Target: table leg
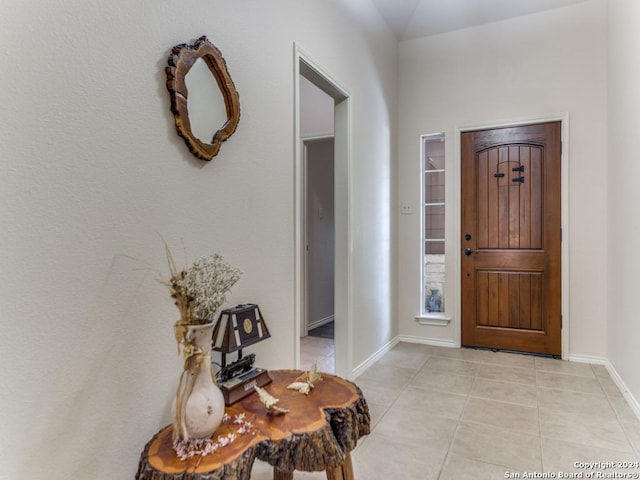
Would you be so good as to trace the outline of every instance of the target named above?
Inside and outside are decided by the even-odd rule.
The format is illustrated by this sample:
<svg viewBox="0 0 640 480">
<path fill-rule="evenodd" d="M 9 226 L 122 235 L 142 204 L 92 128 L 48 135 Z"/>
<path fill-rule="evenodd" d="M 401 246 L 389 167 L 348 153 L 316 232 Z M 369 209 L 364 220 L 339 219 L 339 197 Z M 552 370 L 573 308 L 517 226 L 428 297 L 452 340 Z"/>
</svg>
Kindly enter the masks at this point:
<svg viewBox="0 0 640 480">
<path fill-rule="evenodd" d="M 347 452 L 344 461 L 340 466 L 326 470 L 327 480 L 355 480 L 353 472 L 352 460 L 351 459 L 350 452 Z"/>
<path fill-rule="evenodd" d="M 293 480 L 293 471 L 280 470 L 275 467 L 274 466 L 273 473 L 273 479 L 276 480 Z"/>
</svg>

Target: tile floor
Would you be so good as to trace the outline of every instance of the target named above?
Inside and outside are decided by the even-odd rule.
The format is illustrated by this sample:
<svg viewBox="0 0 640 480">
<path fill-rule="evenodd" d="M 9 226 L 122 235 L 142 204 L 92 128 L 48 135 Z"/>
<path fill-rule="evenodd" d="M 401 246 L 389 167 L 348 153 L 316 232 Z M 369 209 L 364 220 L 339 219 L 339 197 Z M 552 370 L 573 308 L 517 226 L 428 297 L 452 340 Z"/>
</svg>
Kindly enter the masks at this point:
<svg viewBox="0 0 640 480">
<path fill-rule="evenodd" d="M 361 441 L 353 453 L 354 471 L 356 480 L 446 480 L 522 478 L 625 478 L 605 475 L 618 474 L 640 474 L 640 468 L 614 468 L 595 470 L 574 467 L 575 462 L 640 462 L 640 423 L 604 367 L 522 355 L 464 349 L 453 349 L 405 343 L 400 343 L 355 381 L 362 389 L 371 412 L 372 433 Z M 332 345 L 314 339 L 302 349 L 309 362 L 320 357 L 328 364 L 332 358 Z M 272 479 L 271 467 L 256 460 L 252 478 L 256 480 Z M 294 472 L 294 479 L 325 479 L 324 472 Z M 544 472 L 556 475 L 544 477 L 530 475 Z M 570 477 L 574 472 L 583 476 Z"/>
<path fill-rule="evenodd" d="M 318 369 L 322 372 L 331 373 L 335 373 L 335 351 L 334 340 L 325 338 L 310 336 L 301 338 L 301 369 L 306 370 L 310 368 L 314 361 L 317 361 Z"/>
</svg>

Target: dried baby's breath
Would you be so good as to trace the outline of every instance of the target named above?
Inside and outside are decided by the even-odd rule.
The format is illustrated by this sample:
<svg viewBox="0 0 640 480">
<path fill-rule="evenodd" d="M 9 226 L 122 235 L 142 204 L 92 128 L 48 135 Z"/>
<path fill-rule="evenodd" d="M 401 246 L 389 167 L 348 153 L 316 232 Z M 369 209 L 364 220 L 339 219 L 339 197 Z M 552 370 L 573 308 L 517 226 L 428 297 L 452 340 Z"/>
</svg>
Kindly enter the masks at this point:
<svg viewBox="0 0 640 480">
<path fill-rule="evenodd" d="M 227 294 L 233 285 L 237 282 L 241 275 L 240 270 L 225 263 L 223 257 L 217 253 L 210 256 L 200 258 L 194 262 L 184 275 L 181 275 L 177 282 L 192 304 L 191 316 L 199 322 L 208 323 L 215 320 L 215 315 L 217 311 L 224 302 Z"/>
<path fill-rule="evenodd" d="M 242 273 L 238 268 L 228 265 L 219 253 L 214 254 L 197 259 L 190 267 L 180 270 L 176 268 L 172 255 L 167 246 L 166 251 L 171 276 L 168 283 L 171 295 L 180 313 L 180 319 L 176 324 L 176 340 L 180 343 L 183 338 L 186 325 L 206 324 L 215 321 L 215 316 L 218 310 L 223 304 L 230 289 L 239 279 Z"/>
</svg>

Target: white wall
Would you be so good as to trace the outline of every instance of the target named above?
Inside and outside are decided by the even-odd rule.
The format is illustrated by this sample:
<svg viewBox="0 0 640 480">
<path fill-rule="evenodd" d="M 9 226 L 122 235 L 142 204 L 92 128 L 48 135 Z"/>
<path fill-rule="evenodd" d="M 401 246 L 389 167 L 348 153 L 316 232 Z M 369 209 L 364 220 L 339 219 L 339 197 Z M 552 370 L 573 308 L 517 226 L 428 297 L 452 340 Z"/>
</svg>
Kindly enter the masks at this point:
<svg viewBox="0 0 640 480">
<path fill-rule="evenodd" d="M 170 405 L 181 362 L 173 341 L 172 323 L 178 315 L 165 288 L 156 281 L 157 272 L 167 273 L 161 236 L 169 243 L 178 262 L 218 251 L 245 272 L 227 302 L 259 302 L 273 336 L 253 349 L 263 367 L 274 368 L 294 365 L 293 164 L 293 42 L 297 42 L 352 93 L 351 204 L 353 307 L 355 331 L 367 331 L 354 346 L 353 364 L 361 362 L 393 338 L 392 243 L 390 201 L 393 182 L 391 160 L 396 104 L 396 44 L 369 3 L 361 0 L 259 1 L 185 0 L 31 2 L 6 0 L 0 16 L 0 106 L 0 186 L 0 304 L 3 339 L 0 343 L 0 425 L 0 465 L 6 478 L 92 479 L 133 478 L 144 442 L 170 421 Z M 206 34 L 222 51 L 239 92 L 242 113 L 238 130 L 209 164 L 193 158 L 175 132 L 163 73 L 170 47 Z"/>
<path fill-rule="evenodd" d="M 607 245 L 606 222 L 606 4 L 605 0 L 592 0 L 572 6 L 450 33 L 399 43 L 399 201 L 412 201 L 419 206 L 419 135 L 445 131 L 448 174 L 447 256 L 452 262 L 448 272 L 449 288 L 458 289 L 460 244 L 459 219 L 459 161 L 455 154 L 455 128 L 530 119 L 568 113 L 570 117 L 569 146 L 569 250 L 570 276 L 569 280 L 570 322 L 569 354 L 602 357 L 606 354 L 606 259 L 603 254 Z M 447 307 L 454 317 L 448 327 L 419 325 L 413 318 L 419 312 L 420 238 L 419 214 L 402 215 L 399 220 L 399 326 L 401 335 L 448 342 L 458 342 L 456 327 L 459 323 L 459 305 L 449 291 Z"/>
<path fill-rule="evenodd" d="M 334 134 L 334 99 L 328 95 L 306 78 L 300 75 L 300 134 L 301 138 L 326 136 Z"/>
<path fill-rule="evenodd" d="M 609 2 L 608 127 L 608 187 L 609 191 L 608 228 L 609 243 L 613 247 L 608 249 L 609 274 L 608 303 L 608 342 L 607 356 L 635 398 L 640 400 L 640 350 L 637 345 L 640 334 L 640 324 L 638 320 L 638 273 L 640 269 L 640 251 L 637 246 L 640 235 L 640 223 L 637 206 L 640 202 L 640 192 L 638 188 L 640 139 L 638 132 L 640 128 L 640 77 L 640 3 L 635 0 L 615 0 Z"/>
</svg>

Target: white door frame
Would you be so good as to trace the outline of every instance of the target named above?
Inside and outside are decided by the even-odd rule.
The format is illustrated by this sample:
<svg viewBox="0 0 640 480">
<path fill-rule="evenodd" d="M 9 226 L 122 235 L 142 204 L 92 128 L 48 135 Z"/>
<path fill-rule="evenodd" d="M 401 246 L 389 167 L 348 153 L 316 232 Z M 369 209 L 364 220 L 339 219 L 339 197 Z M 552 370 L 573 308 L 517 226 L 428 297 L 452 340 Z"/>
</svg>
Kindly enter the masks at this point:
<svg viewBox="0 0 640 480">
<path fill-rule="evenodd" d="M 351 260 L 350 203 L 351 182 L 350 153 L 350 120 L 351 116 L 350 95 L 335 79 L 296 44 L 294 44 L 294 213 L 294 269 L 295 273 L 294 286 L 294 347 L 296 368 L 300 368 L 300 347 L 301 323 L 306 306 L 304 302 L 305 260 L 304 214 L 305 209 L 303 140 L 300 133 L 300 74 L 309 80 L 335 100 L 334 116 L 335 180 L 335 362 L 336 374 L 348 379 L 352 378 L 352 331 L 351 298 Z"/>
<path fill-rule="evenodd" d="M 512 121 L 504 121 L 497 123 L 456 127 L 455 132 L 455 154 L 454 171 L 451 178 L 455 180 L 455 195 L 458 200 L 457 205 L 461 204 L 460 178 L 461 152 L 460 136 L 462 132 L 522 125 L 560 121 L 561 125 L 561 225 L 562 238 L 561 253 L 561 305 L 562 322 L 561 343 L 561 356 L 563 360 L 569 360 L 571 355 L 570 351 L 569 338 L 570 317 L 569 312 L 569 176 L 569 113 L 562 114 L 520 119 Z M 459 310 L 455 314 L 459 321 L 455 323 L 455 336 L 457 347 L 461 346 L 461 287 L 460 254 L 454 256 L 455 261 L 452 267 L 455 274 L 456 295 L 455 304 Z M 462 247 L 461 236 L 461 219 L 459 209 L 455 213 L 456 217 L 453 223 L 455 230 L 453 235 L 455 239 L 456 252 L 460 252 Z"/>
</svg>

